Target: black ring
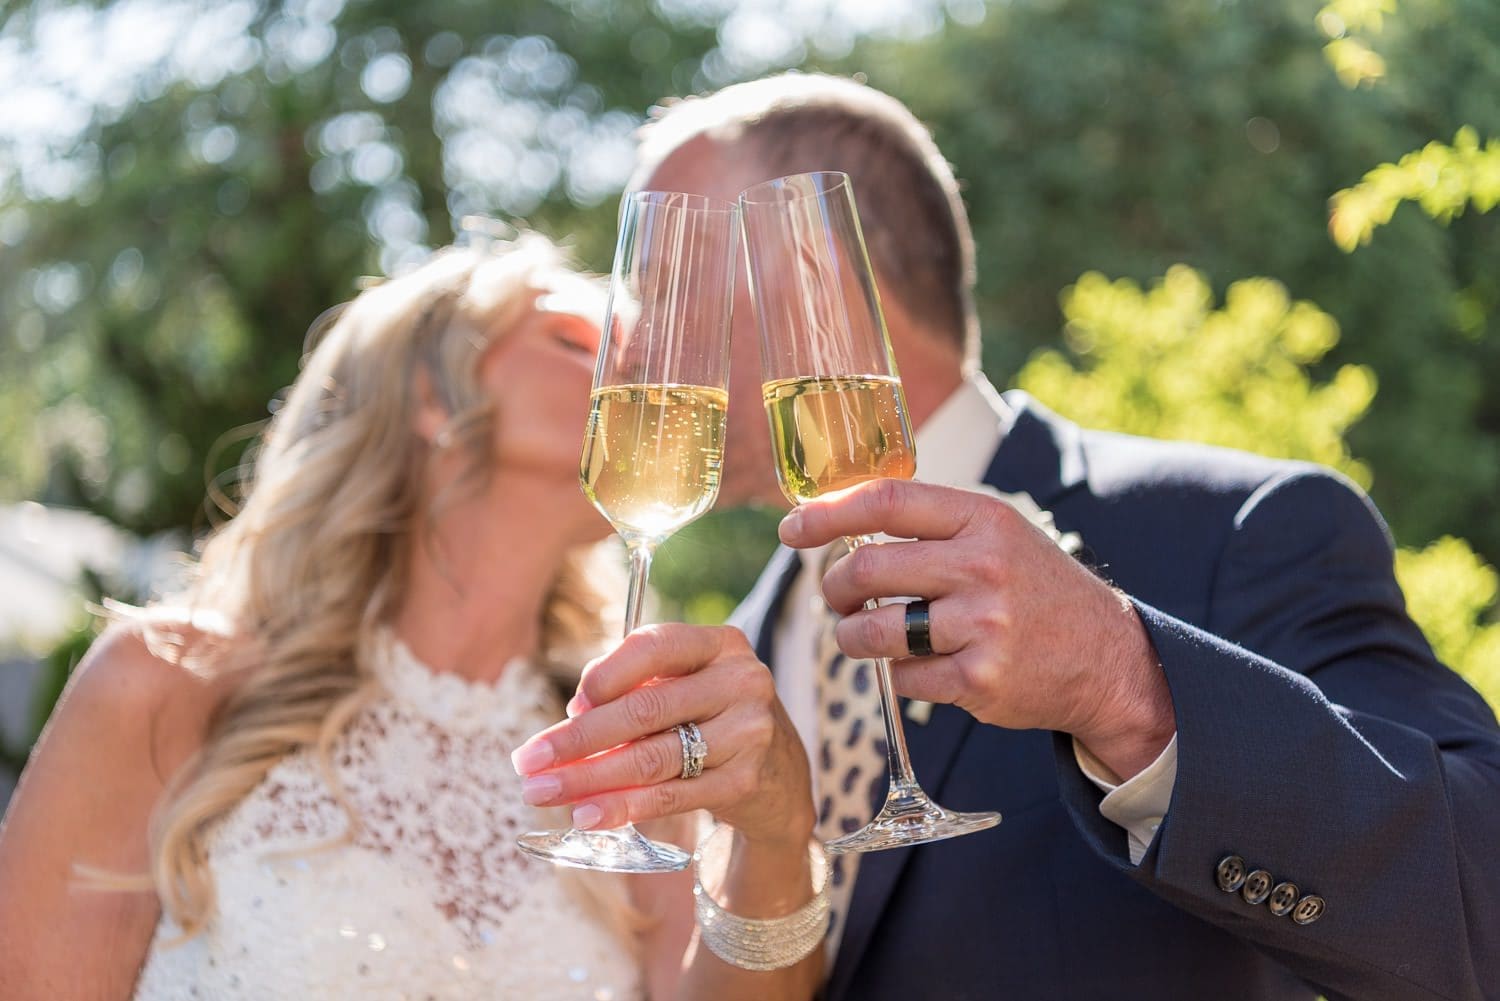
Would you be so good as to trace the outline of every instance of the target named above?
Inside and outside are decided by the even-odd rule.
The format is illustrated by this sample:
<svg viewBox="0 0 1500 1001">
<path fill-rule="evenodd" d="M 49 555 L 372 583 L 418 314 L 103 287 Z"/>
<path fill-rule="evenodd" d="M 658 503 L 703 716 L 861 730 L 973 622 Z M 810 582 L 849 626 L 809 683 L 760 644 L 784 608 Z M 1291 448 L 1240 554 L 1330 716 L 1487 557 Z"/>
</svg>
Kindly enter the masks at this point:
<svg viewBox="0 0 1500 1001">
<path fill-rule="evenodd" d="M 929 656 L 935 652 L 931 644 L 929 602 L 924 599 L 907 603 L 905 613 L 905 633 L 909 656 Z"/>
</svg>

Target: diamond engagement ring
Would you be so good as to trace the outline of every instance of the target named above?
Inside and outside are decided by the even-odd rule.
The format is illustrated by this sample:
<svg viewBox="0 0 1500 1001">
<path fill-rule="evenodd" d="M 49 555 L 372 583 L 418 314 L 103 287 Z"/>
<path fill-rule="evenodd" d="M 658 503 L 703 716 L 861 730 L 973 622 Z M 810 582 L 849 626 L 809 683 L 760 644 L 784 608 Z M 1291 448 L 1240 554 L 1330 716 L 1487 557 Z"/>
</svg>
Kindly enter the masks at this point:
<svg viewBox="0 0 1500 1001">
<path fill-rule="evenodd" d="M 689 722 L 674 727 L 682 746 L 682 760 L 681 779 L 689 779 L 701 776 L 708 753 L 708 745 L 704 740 L 696 723 Z"/>
</svg>

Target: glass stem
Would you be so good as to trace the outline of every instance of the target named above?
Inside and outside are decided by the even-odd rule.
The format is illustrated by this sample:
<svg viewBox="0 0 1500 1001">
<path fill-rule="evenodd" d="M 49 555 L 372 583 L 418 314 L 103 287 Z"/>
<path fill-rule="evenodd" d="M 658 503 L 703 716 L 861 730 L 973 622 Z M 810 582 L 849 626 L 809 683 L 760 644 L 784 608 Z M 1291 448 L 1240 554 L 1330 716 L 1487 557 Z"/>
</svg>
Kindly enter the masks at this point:
<svg viewBox="0 0 1500 1001">
<path fill-rule="evenodd" d="M 643 612 L 651 563 L 656 543 L 649 541 L 632 541 L 626 542 L 629 561 L 629 574 L 623 635 L 627 636 L 639 626 Z M 628 822 L 614 830 L 627 837 L 640 838 L 633 824 Z"/>
<path fill-rule="evenodd" d="M 639 626 L 645 602 L 650 569 L 655 547 L 654 541 L 628 541 L 627 548 L 629 559 L 629 574 L 624 627 L 624 635 L 627 636 Z"/>
<path fill-rule="evenodd" d="M 874 665 L 886 737 L 890 790 L 887 799 L 906 801 L 927 799 L 914 778 L 897 699 L 894 693 L 888 658 L 874 658 Z M 874 542 L 872 537 L 866 536 L 846 537 L 845 541 L 851 551 Z M 865 604 L 866 609 L 872 610 L 879 607 L 877 599 L 870 599 Z"/>
</svg>

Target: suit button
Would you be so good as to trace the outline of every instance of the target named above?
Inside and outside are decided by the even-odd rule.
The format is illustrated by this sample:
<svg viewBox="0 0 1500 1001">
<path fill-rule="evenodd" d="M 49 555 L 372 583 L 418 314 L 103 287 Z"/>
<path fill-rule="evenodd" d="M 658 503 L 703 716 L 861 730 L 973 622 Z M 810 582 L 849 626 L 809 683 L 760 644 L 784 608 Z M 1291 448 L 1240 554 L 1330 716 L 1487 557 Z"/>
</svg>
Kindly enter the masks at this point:
<svg viewBox="0 0 1500 1001">
<path fill-rule="evenodd" d="M 1241 889 L 1241 895 L 1246 902 L 1252 905 L 1258 905 L 1264 902 L 1269 895 L 1272 885 L 1272 877 L 1270 873 L 1264 870 L 1256 870 L 1248 874 Z"/>
<path fill-rule="evenodd" d="M 1221 860 L 1216 867 L 1216 881 L 1218 886 L 1222 891 L 1230 893 L 1234 892 L 1242 886 L 1245 880 L 1247 870 L 1243 859 L 1237 855 L 1230 855 Z"/>
<path fill-rule="evenodd" d="M 1268 909 L 1275 916 L 1284 916 L 1292 911 L 1298 900 L 1298 888 L 1295 884 L 1288 882 L 1282 882 L 1273 889 L 1269 897 Z"/>
<path fill-rule="evenodd" d="M 1325 901 L 1318 895 L 1309 895 L 1301 898 L 1296 905 L 1292 912 L 1292 919 L 1300 925 L 1306 925 L 1315 922 L 1322 916 L 1326 909 Z"/>
</svg>

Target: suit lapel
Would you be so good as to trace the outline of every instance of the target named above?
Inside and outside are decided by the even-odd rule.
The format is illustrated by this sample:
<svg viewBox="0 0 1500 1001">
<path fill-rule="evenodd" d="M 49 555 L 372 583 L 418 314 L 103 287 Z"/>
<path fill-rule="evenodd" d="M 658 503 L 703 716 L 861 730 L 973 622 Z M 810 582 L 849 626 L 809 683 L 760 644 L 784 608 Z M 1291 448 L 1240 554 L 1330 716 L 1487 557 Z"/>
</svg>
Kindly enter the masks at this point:
<svg viewBox="0 0 1500 1001">
<path fill-rule="evenodd" d="M 1086 469 L 1078 427 L 1047 410 L 1024 393 L 1015 390 L 1004 395 L 1013 412 L 1013 423 L 995 453 L 985 477 L 985 483 L 1006 493 L 1028 493 L 1044 509 L 1085 481 Z M 943 851 L 942 842 L 930 845 L 868 853 L 860 862 L 845 926 L 825 995 L 829 1000 L 846 997 L 850 984 L 901 875 L 914 852 Z M 906 725 L 906 736 L 915 775 L 929 795 L 941 804 L 944 780 L 954 764 L 959 747 L 976 722 L 967 712 L 950 705 L 937 705 L 926 725 Z"/>
<path fill-rule="evenodd" d="M 1050 508 L 1061 496 L 1084 483 L 1087 472 L 1079 426 L 1051 412 L 1022 391 L 1012 391 L 1003 395 L 1015 414 L 1013 424 L 996 452 L 985 477 L 985 483 L 1003 492 L 1013 493 L 1026 492 L 1044 509 Z"/>
</svg>

